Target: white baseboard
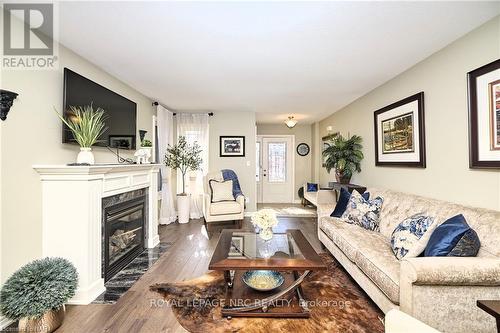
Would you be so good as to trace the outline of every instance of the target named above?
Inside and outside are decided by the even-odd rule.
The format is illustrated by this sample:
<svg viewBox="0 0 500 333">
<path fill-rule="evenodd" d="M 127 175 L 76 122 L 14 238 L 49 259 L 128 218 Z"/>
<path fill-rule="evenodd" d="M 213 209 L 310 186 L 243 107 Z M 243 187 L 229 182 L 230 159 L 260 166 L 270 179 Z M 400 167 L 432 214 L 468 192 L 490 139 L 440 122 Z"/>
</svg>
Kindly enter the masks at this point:
<svg viewBox="0 0 500 333">
<path fill-rule="evenodd" d="M 155 235 L 155 236 L 152 240 L 148 239 L 147 244 L 147 248 L 153 248 L 157 246 L 160 242 L 159 235 Z"/>
<path fill-rule="evenodd" d="M 0 330 L 2 330 L 4 329 L 14 322 L 14 321 L 4 317 L 0 315 Z"/>
<path fill-rule="evenodd" d="M 245 212 L 244 215 L 245 217 L 249 217 L 254 216 L 252 215 L 256 212 L 254 211 L 250 212 Z"/>
<path fill-rule="evenodd" d="M 97 298 L 101 294 L 107 289 L 104 286 L 104 279 L 98 279 L 93 283 L 85 289 L 79 288 L 77 289 L 75 295 L 66 303 L 73 305 L 85 305 L 89 304 Z"/>
</svg>

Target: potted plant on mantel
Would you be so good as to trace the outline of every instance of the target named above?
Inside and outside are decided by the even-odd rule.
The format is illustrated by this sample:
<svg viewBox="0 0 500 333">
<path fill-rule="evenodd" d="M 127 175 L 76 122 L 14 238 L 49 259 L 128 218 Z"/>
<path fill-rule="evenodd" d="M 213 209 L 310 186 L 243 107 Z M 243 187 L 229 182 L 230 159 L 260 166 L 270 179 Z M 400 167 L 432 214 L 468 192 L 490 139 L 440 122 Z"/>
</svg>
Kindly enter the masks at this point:
<svg viewBox="0 0 500 333">
<path fill-rule="evenodd" d="M 62 324 L 65 314 L 65 303 L 75 295 L 78 279 L 77 269 L 65 258 L 46 258 L 36 260 L 22 267 L 7 280 L 0 291 L 0 314 L 12 320 L 19 320 L 18 327 L 20 331 L 49 333 L 54 331 Z"/>
<path fill-rule="evenodd" d="M 197 143 L 190 145 L 186 140 L 184 136 L 180 136 L 177 144 L 173 146 L 168 146 L 167 151 L 165 155 L 164 162 L 166 166 L 172 169 L 179 169 L 182 175 L 182 193 L 178 194 L 177 199 L 178 219 L 179 223 L 189 223 L 190 201 L 190 197 L 185 191 L 185 180 L 187 171 L 195 171 L 199 170 L 202 163 L 202 159 L 200 156 L 202 149 Z"/>
<path fill-rule="evenodd" d="M 82 106 L 70 106 L 67 119 L 55 110 L 57 115 L 70 130 L 72 133 L 76 141 L 80 146 L 80 152 L 77 157 L 77 164 L 94 164 L 94 156 L 91 150 L 91 146 L 97 142 L 99 138 L 107 129 L 105 125 L 105 111 L 101 108 L 94 109 L 92 104 L 81 107 Z"/>
<path fill-rule="evenodd" d="M 362 139 L 360 136 L 354 135 L 347 139 L 339 134 L 333 137 L 330 141 L 330 145 L 323 152 L 323 156 L 326 157 L 325 164 L 328 173 L 330 173 L 331 169 L 335 169 L 335 174 L 337 182 L 344 184 L 349 184 L 354 171 L 359 172 L 361 171 L 361 161 L 364 157 L 362 151 L 362 144 L 361 146 Z"/>
</svg>

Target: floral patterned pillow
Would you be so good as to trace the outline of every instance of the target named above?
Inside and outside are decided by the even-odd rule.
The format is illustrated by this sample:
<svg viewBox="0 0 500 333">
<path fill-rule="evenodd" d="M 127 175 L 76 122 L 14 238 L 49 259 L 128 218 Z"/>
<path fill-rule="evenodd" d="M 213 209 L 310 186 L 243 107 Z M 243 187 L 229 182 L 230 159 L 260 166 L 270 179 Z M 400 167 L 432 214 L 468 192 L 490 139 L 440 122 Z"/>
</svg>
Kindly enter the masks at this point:
<svg viewBox="0 0 500 333">
<path fill-rule="evenodd" d="M 364 199 L 357 191 L 353 191 L 346 209 L 341 218 L 344 222 L 357 225 L 369 230 L 375 231 L 379 231 L 379 221 L 380 213 L 383 201 L 383 198 L 377 196 L 375 199 L 369 200 Z"/>
<path fill-rule="evenodd" d="M 434 228 L 433 229 L 434 218 L 421 213 L 419 213 L 407 218 L 396 227 L 391 236 L 391 247 L 395 256 L 399 260 L 406 256 L 409 257 L 416 257 L 424 250 L 429 237 L 423 237 L 425 233 L 430 234 Z"/>
</svg>

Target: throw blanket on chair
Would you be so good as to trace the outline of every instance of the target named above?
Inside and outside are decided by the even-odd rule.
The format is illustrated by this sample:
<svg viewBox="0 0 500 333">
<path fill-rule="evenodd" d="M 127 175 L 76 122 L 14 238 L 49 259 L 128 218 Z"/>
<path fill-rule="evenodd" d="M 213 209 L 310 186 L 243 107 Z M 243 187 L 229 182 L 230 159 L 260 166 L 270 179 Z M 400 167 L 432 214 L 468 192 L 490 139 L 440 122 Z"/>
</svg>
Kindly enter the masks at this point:
<svg viewBox="0 0 500 333">
<path fill-rule="evenodd" d="M 233 193 L 233 197 L 236 199 L 239 195 L 244 196 L 241 189 L 238 178 L 236 174 L 233 170 L 227 169 L 223 169 L 222 171 L 221 169 L 222 175 L 224 180 L 232 180 L 233 182 L 233 187 L 232 191 Z"/>
</svg>

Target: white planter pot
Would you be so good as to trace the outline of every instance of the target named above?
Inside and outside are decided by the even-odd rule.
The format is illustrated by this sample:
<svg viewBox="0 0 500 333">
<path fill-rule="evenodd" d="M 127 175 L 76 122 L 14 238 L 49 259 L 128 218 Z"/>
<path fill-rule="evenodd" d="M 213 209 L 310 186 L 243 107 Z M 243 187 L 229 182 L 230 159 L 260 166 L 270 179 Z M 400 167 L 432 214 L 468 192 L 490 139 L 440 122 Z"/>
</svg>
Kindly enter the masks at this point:
<svg viewBox="0 0 500 333">
<path fill-rule="evenodd" d="M 84 163 L 93 165 L 95 161 L 94 160 L 94 156 L 91 150 L 91 148 L 85 148 L 81 147 L 80 150 L 80 152 L 77 157 L 77 163 L 82 164 Z"/>
<path fill-rule="evenodd" d="M 189 222 L 190 210 L 190 196 L 188 195 L 183 196 L 178 194 L 177 199 L 178 219 L 179 223 L 187 223 Z"/>
<path fill-rule="evenodd" d="M 151 164 L 150 159 L 152 155 L 152 147 L 141 147 L 141 150 L 144 150 L 146 152 L 145 159 L 144 163 L 149 164 L 150 162 Z"/>
</svg>

